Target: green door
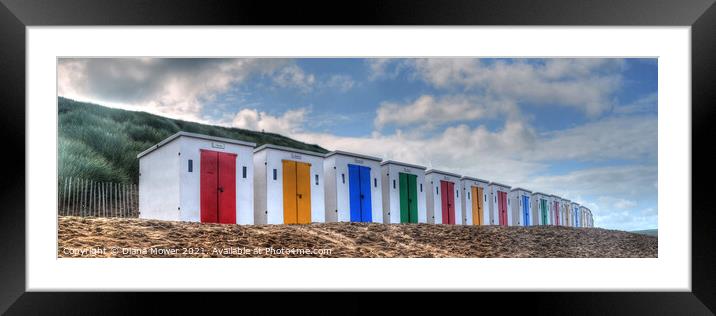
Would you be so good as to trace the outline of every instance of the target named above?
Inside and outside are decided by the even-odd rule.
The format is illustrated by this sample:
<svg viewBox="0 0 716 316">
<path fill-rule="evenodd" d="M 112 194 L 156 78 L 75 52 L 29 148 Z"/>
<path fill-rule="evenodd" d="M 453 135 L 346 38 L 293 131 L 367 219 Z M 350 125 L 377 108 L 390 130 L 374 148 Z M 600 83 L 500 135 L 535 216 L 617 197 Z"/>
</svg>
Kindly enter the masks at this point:
<svg viewBox="0 0 716 316">
<path fill-rule="evenodd" d="M 400 204 L 400 223 L 418 223 L 417 208 L 417 176 L 415 175 L 403 173 L 399 173 L 399 182 Z"/>
<path fill-rule="evenodd" d="M 540 199 L 540 208 L 541 212 L 542 220 L 543 225 L 547 225 L 548 221 L 547 201 L 548 200 L 542 199 Z"/>
</svg>

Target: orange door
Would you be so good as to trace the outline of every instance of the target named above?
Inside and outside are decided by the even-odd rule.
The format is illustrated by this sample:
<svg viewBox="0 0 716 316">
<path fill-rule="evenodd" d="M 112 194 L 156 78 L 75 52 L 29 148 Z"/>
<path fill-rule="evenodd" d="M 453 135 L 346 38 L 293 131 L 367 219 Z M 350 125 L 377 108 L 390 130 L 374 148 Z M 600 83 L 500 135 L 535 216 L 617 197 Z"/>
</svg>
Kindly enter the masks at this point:
<svg viewBox="0 0 716 316">
<path fill-rule="evenodd" d="M 484 194 L 483 188 L 473 186 L 471 189 L 473 198 L 472 201 L 472 205 L 473 225 L 483 225 L 484 221 L 483 208 L 483 192 Z"/>
<path fill-rule="evenodd" d="M 296 161 L 282 160 L 283 168 L 283 189 L 284 211 L 284 224 L 307 224 L 311 222 L 310 164 Z"/>
<path fill-rule="evenodd" d="M 285 224 L 297 224 L 297 199 L 296 176 L 296 162 L 285 160 L 282 161 L 283 181 L 284 221 Z"/>
<path fill-rule="evenodd" d="M 297 202 L 297 222 L 300 224 L 307 224 L 311 222 L 311 189 L 310 164 L 300 162 L 296 162 L 296 180 Z"/>
</svg>

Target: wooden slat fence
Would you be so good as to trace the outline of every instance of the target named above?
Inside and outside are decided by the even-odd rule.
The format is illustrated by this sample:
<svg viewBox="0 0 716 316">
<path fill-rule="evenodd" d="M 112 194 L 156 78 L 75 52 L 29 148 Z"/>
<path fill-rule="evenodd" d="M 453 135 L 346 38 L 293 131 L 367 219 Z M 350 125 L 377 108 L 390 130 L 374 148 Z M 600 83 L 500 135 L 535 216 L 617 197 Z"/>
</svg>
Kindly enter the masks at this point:
<svg viewBox="0 0 716 316">
<path fill-rule="evenodd" d="M 81 216 L 110 217 L 138 217 L 138 192 L 137 185 L 124 183 L 95 181 L 88 179 L 70 177 L 58 178 L 58 215 Z"/>
</svg>

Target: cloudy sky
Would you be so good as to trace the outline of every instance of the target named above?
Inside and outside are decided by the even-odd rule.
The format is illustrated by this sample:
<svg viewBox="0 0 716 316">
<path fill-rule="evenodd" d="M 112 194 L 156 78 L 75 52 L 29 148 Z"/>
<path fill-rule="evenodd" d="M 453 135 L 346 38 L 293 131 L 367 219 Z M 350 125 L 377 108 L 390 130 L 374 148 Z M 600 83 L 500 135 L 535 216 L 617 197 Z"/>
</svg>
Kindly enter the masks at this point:
<svg viewBox="0 0 716 316">
<path fill-rule="evenodd" d="M 276 132 L 332 150 L 337 149 L 362 153 L 421 165 L 558 195 L 588 206 L 594 214 L 596 226 L 628 230 L 657 228 L 657 59 L 471 59 L 467 58 L 393 59 L 126 59 L 60 59 L 58 67 L 59 96 L 210 124 Z"/>
</svg>

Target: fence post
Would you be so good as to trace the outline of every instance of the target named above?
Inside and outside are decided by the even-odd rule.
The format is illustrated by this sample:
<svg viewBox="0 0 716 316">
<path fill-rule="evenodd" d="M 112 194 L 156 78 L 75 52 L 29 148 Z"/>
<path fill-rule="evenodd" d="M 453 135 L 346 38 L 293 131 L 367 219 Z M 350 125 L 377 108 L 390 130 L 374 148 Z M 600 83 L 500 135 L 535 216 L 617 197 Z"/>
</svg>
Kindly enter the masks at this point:
<svg viewBox="0 0 716 316">
<path fill-rule="evenodd" d="M 73 216 L 76 216 L 78 213 L 78 208 L 80 203 L 81 183 L 81 179 L 77 178 L 76 181 L 77 183 L 75 191 L 75 201 L 73 209 Z"/>
<path fill-rule="evenodd" d="M 77 187 L 79 186 L 79 179 L 74 178 L 75 185 L 72 193 L 73 199 L 72 206 L 70 215 L 75 215 L 78 197 L 77 193 L 78 193 Z"/>
<path fill-rule="evenodd" d="M 102 207 L 101 211 L 99 215 L 102 216 L 105 212 L 105 206 L 106 208 L 105 201 L 105 182 L 102 182 L 101 185 L 101 201 Z"/>
<path fill-rule="evenodd" d="M 112 188 L 112 197 L 113 206 L 114 206 L 112 210 L 112 217 L 116 217 L 117 212 L 118 208 L 117 199 L 117 186 L 116 182 L 111 184 Z"/>
<path fill-rule="evenodd" d="M 123 217 L 127 217 L 127 187 L 126 183 L 123 183 L 123 199 L 122 199 L 124 207 L 123 213 Z"/>
<path fill-rule="evenodd" d="M 130 209 L 130 213 L 133 218 L 134 211 L 134 184 L 130 183 L 130 193 L 129 197 Z"/>
<path fill-rule="evenodd" d="M 124 183 L 122 184 L 123 188 L 123 197 L 122 199 L 124 207 L 123 208 L 123 216 L 121 217 L 127 217 L 127 187 L 126 183 Z"/>
<path fill-rule="evenodd" d="M 118 217 L 123 217 L 124 211 L 124 183 L 120 183 L 122 184 L 119 184 L 119 189 L 120 195 L 119 193 L 120 200 L 120 206 L 121 204 L 120 211 L 120 216 Z"/>
<path fill-rule="evenodd" d="M 119 217 L 119 213 L 121 212 L 119 194 L 119 185 L 118 183 L 114 183 L 113 186 L 114 186 L 114 190 L 115 198 L 114 196 L 115 204 L 115 217 Z"/>
<path fill-rule="evenodd" d="M 94 185 L 95 181 L 91 180 L 90 183 L 90 195 L 89 204 L 89 208 L 88 212 L 91 214 L 93 210 L 94 202 Z"/>
<path fill-rule="evenodd" d="M 71 176 L 69 179 L 68 190 L 67 194 L 66 192 L 67 198 L 67 206 L 65 210 L 65 215 L 69 215 L 70 209 L 71 209 L 72 197 L 73 187 L 72 189 L 73 180 Z"/>
<path fill-rule="evenodd" d="M 106 182 L 104 183 L 103 184 L 103 204 L 104 204 L 102 217 L 106 217 L 108 213 L 108 183 Z"/>
<path fill-rule="evenodd" d="M 82 202 L 80 212 L 80 217 L 85 212 L 86 206 L 87 187 L 88 181 L 87 179 L 84 179 L 83 182 L 82 198 Z"/>
<path fill-rule="evenodd" d="M 76 195 L 77 189 L 76 191 L 77 183 L 77 179 L 74 179 L 75 184 L 74 188 L 71 189 L 71 194 L 72 198 L 71 202 L 70 211 L 69 215 L 73 215 L 75 211 L 76 199 L 77 199 Z M 72 178 L 71 180 L 73 180 Z"/>
<path fill-rule="evenodd" d="M 109 209 L 110 213 L 108 216 L 108 217 L 112 217 L 114 213 L 114 209 L 113 207 L 115 203 L 114 202 L 114 195 L 115 195 L 113 191 L 114 189 L 114 183 L 110 182 L 109 183 Z"/>
<path fill-rule="evenodd" d="M 62 194 L 62 204 L 60 208 L 61 209 L 57 212 L 63 215 L 64 215 L 64 211 L 66 203 L 66 199 L 67 187 L 68 180 L 66 177 L 64 180 L 64 184 Z"/>
</svg>

